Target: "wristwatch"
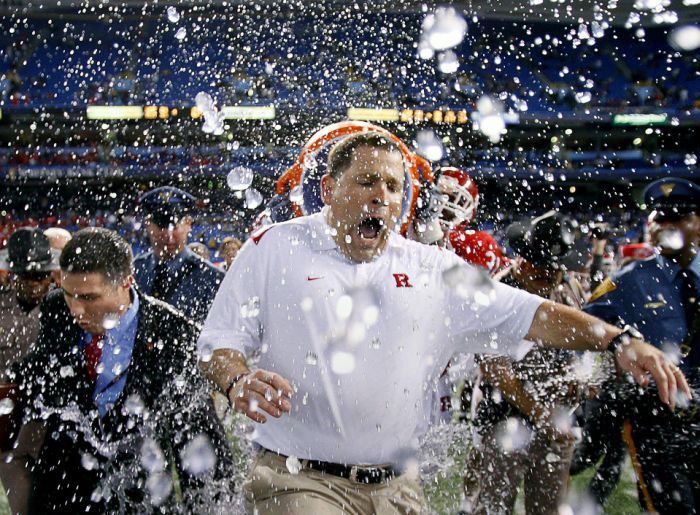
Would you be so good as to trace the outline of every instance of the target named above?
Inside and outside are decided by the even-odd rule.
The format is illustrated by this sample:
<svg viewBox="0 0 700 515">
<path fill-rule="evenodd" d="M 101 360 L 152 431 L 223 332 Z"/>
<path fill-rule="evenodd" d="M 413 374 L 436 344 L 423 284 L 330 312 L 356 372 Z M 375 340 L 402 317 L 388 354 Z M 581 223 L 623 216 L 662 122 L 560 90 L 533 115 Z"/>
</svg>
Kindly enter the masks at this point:
<svg viewBox="0 0 700 515">
<path fill-rule="evenodd" d="M 611 339 L 608 345 L 607 350 L 615 354 L 622 346 L 627 344 L 631 338 L 643 340 L 644 338 L 642 334 L 635 328 L 629 325 L 625 325 L 622 329 L 622 331 Z"/>
</svg>

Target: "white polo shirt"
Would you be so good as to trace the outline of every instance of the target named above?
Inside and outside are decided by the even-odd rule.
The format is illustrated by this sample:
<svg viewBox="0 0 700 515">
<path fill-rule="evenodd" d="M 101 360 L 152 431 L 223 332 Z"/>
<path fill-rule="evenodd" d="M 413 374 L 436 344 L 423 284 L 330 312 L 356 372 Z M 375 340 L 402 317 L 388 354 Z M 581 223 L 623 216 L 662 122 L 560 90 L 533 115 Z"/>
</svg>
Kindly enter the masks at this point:
<svg viewBox="0 0 700 515">
<path fill-rule="evenodd" d="M 479 272 L 452 253 L 417 243 L 392 233 L 385 251 L 371 263 L 354 263 L 341 254 L 330 233 L 324 212 L 263 228 L 243 246 L 216 295 L 199 340 L 200 352 L 224 348 L 238 350 L 248 357 L 257 356 L 257 367 L 275 372 L 289 380 L 295 390 L 291 412 L 256 425 L 255 441 L 269 450 L 302 458 L 350 464 L 401 463 L 429 424 L 430 397 L 440 374 L 454 352 L 508 353 L 516 349 L 529 328 L 541 298 L 482 277 Z M 483 282 L 476 297 L 470 297 L 468 281 L 476 277 Z M 454 273 L 458 270 L 467 274 L 466 278 Z"/>
</svg>

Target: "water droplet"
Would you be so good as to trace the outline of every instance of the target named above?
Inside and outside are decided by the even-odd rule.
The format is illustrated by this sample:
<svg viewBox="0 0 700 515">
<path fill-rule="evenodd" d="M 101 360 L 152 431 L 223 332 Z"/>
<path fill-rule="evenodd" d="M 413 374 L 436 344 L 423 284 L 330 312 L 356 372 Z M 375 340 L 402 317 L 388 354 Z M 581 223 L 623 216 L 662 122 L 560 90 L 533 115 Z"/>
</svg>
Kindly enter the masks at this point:
<svg viewBox="0 0 700 515">
<path fill-rule="evenodd" d="M 351 353 L 344 351 L 335 351 L 331 354 L 330 361 L 331 370 L 338 375 L 345 375 L 353 372 L 355 368 L 356 362 L 355 356 Z"/>
<path fill-rule="evenodd" d="M 213 99 L 209 93 L 203 92 L 199 92 L 195 97 L 195 103 L 197 108 L 203 113 L 214 110 L 215 108 Z"/>
<path fill-rule="evenodd" d="M 297 475 L 302 468 L 301 462 L 299 460 L 296 456 L 290 455 L 286 460 L 286 466 L 289 472 L 293 475 Z"/>
<path fill-rule="evenodd" d="M 245 201 L 247 209 L 254 209 L 258 207 L 262 204 L 263 200 L 263 196 L 257 189 L 250 188 L 245 191 Z"/>
<path fill-rule="evenodd" d="M 442 73 L 447 74 L 455 73 L 459 68 L 460 64 L 456 53 L 452 51 L 446 51 L 439 54 L 437 59 L 438 61 L 438 68 Z"/>
<path fill-rule="evenodd" d="M 123 365 L 120 363 L 116 363 L 112 368 L 112 373 L 116 376 L 120 375 L 123 370 Z"/>
<path fill-rule="evenodd" d="M 150 495 L 151 503 L 156 506 L 162 504 L 169 496 L 172 490 L 172 480 L 169 475 L 162 472 L 155 472 L 149 476 L 146 482 L 146 487 Z"/>
<path fill-rule="evenodd" d="M 316 354 L 312 352 L 308 352 L 306 356 L 306 363 L 313 366 L 317 365 L 318 362 L 318 358 Z"/>
<path fill-rule="evenodd" d="M 187 33 L 186 29 L 184 27 L 180 27 L 176 32 L 174 37 L 178 40 L 182 41 L 185 37 L 186 37 Z"/>
<path fill-rule="evenodd" d="M 208 362 L 212 359 L 213 353 L 213 349 L 212 345 L 208 343 L 205 343 L 200 346 L 198 350 L 199 356 L 199 360 L 204 363 Z"/>
<path fill-rule="evenodd" d="M 102 322 L 102 325 L 105 330 L 110 330 L 116 327 L 119 321 L 117 314 L 113 313 L 112 313 L 105 316 Z"/>
<path fill-rule="evenodd" d="M 13 400 L 9 398 L 5 398 L 1 400 L 0 401 L 0 416 L 11 414 L 14 409 L 15 405 Z"/>
<path fill-rule="evenodd" d="M 184 468 L 191 474 L 195 476 L 202 475 L 212 470 L 216 464 L 217 459 L 210 441 L 206 435 L 200 434 L 187 444 L 183 450 L 181 455 Z"/>
<path fill-rule="evenodd" d="M 140 416 L 144 411 L 145 407 L 144 403 L 141 398 L 138 394 L 132 394 L 127 397 L 124 404 L 124 409 L 127 414 L 130 415 Z"/>
<path fill-rule="evenodd" d="M 375 350 L 379 349 L 381 345 L 381 342 L 379 338 L 377 337 L 376 337 L 371 340 L 370 347 Z"/>
<path fill-rule="evenodd" d="M 592 98 L 592 94 L 587 91 L 583 91 L 585 92 L 579 92 L 575 93 L 575 99 L 578 103 L 583 104 L 589 103 L 590 102 Z"/>
<path fill-rule="evenodd" d="M 245 303 L 241 304 L 240 313 L 243 318 L 248 318 L 255 317 L 259 314 L 260 310 L 260 299 L 257 297 L 250 297 Z"/>
<path fill-rule="evenodd" d="M 177 23 L 180 19 L 180 15 L 176 8 L 177 7 L 171 6 L 166 9 L 168 21 L 172 23 Z"/>
<path fill-rule="evenodd" d="M 353 305 L 353 299 L 348 295 L 343 295 L 338 298 L 336 306 L 336 314 L 340 320 L 344 320 L 348 319 L 352 313 Z"/>
<path fill-rule="evenodd" d="M 62 377 L 71 377 L 75 376 L 75 372 L 73 368 L 73 367 L 66 365 L 67 366 L 62 366 L 59 371 L 59 375 Z"/>
<path fill-rule="evenodd" d="M 467 23 L 460 13 L 453 7 L 439 7 L 432 13 L 427 15 L 424 20 L 422 26 L 423 33 L 422 37 L 434 50 L 444 50 L 458 45 L 463 39 L 467 31 Z"/>
<path fill-rule="evenodd" d="M 141 458 L 141 463 L 143 467 L 147 472 L 152 473 L 163 470 L 165 466 L 165 458 L 163 452 L 157 442 L 149 438 L 144 440 L 140 450 Z"/>
<path fill-rule="evenodd" d="M 83 453 L 81 457 L 81 464 L 83 468 L 89 471 L 93 470 L 97 468 L 99 464 L 97 459 L 92 455 L 88 453 Z"/>
<path fill-rule="evenodd" d="M 420 130 L 416 136 L 416 145 L 418 152 L 430 161 L 439 161 L 444 156 L 444 148 L 441 142 L 432 130 Z"/>
<path fill-rule="evenodd" d="M 663 230 L 658 233 L 658 245 L 662 248 L 673 250 L 678 250 L 683 248 L 685 242 L 683 233 L 678 230 Z"/>
<path fill-rule="evenodd" d="M 700 47 L 700 27 L 693 25 L 688 25 L 675 29 L 668 35 L 668 42 L 674 49 L 684 51 L 692 51 Z"/>
<path fill-rule="evenodd" d="M 546 455 L 545 460 L 549 463 L 555 463 L 559 461 L 560 459 L 560 457 L 556 454 L 551 452 Z"/>
<path fill-rule="evenodd" d="M 312 311 L 310 310 L 313 309 L 313 301 L 310 297 L 306 297 L 304 298 L 303 298 L 300 304 L 302 310 L 306 312 Z"/>
<path fill-rule="evenodd" d="M 227 176 L 227 185 L 233 190 L 244 190 L 250 187 L 254 178 L 254 172 L 250 168 L 239 166 L 231 170 Z"/>
</svg>

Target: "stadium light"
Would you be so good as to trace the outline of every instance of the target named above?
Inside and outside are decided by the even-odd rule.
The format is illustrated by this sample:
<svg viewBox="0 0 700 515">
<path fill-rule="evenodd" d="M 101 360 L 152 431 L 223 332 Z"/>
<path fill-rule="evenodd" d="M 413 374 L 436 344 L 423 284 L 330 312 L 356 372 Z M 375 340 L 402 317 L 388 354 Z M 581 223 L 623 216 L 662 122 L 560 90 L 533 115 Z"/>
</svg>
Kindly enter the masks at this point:
<svg viewBox="0 0 700 515">
<path fill-rule="evenodd" d="M 143 106 L 88 106 L 86 113 L 87 119 L 100 120 L 125 120 L 142 119 L 144 116 Z"/>
<path fill-rule="evenodd" d="M 275 119 L 276 115 L 276 111 L 274 106 L 223 106 L 222 111 L 225 119 L 252 120 L 268 120 Z"/>
<path fill-rule="evenodd" d="M 373 121 L 398 121 L 400 118 L 400 112 L 395 109 L 381 109 L 359 108 L 349 108 L 347 112 L 347 116 L 350 120 Z"/>
</svg>

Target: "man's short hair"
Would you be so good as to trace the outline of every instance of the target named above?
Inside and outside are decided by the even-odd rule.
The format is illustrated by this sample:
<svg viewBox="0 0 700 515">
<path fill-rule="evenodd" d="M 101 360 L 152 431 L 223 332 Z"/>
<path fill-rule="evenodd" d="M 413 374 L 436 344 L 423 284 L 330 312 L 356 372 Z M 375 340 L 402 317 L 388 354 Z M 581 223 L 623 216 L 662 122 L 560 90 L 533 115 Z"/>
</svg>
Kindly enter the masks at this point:
<svg viewBox="0 0 700 515">
<path fill-rule="evenodd" d="M 60 257 L 60 266 L 63 273 L 101 273 L 105 279 L 113 284 L 117 283 L 133 273 L 133 255 L 129 244 L 115 232 L 104 228 L 87 228 L 76 232 L 64 248 Z"/>
<path fill-rule="evenodd" d="M 329 154 L 327 162 L 327 169 L 328 173 L 332 178 L 337 180 L 347 168 L 351 165 L 355 151 L 361 147 L 367 147 L 400 153 L 403 160 L 403 154 L 397 143 L 387 136 L 376 132 L 367 132 L 349 136 L 343 139 L 332 148 Z"/>
</svg>

